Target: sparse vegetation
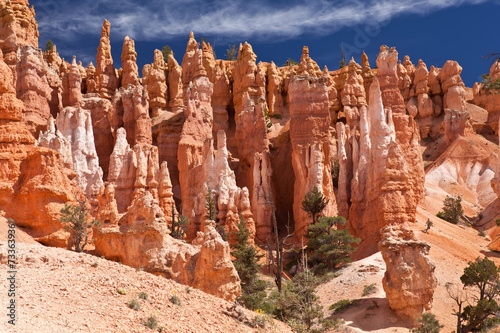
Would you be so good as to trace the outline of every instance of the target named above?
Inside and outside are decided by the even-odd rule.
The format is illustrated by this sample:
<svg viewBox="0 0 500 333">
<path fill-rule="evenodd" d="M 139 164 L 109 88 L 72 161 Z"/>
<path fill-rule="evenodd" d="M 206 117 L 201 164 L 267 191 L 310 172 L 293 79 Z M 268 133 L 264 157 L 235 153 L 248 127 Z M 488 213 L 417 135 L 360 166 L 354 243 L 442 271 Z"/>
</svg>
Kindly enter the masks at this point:
<svg viewBox="0 0 500 333">
<path fill-rule="evenodd" d="M 238 51 L 235 44 L 231 45 L 228 45 L 228 49 L 226 51 L 226 60 L 231 61 L 236 60 L 237 55 Z"/>
<path fill-rule="evenodd" d="M 312 191 L 307 192 L 303 201 L 302 202 L 302 209 L 311 215 L 313 220 L 313 224 L 317 223 L 316 222 L 316 218 L 323 210 L 329 202 L 318 189 L 315 185 Z"/>
<path fill-rule="evenodd" d="M 289 325 L 297 332 L 311 332 L 313 327 L 315 332 L 320 332 L 329 327 L 332 322 L 323 320 L 323 312 L 317 296 L 314 289 L 320 284 L 321 280 L 306 268 L 304 271 L 296 275 L 291 282 L 287 283 L 280 293 L 273 293 L 272 297 L 275 299 L 275 316 Z"/>
<path fill-rule="evenodd" d="M 490 93 L 498 94 L 500 91 L 500 79 L 497 79 L 493 80 L 490 75 L 491 74 L 484 74 L 481 76 L 482 80 L 481 85 L 482 83 L 482 89 Z"/>
<path fill-rule="evenodd" d="M 133 298 L 135 299 L 131 299 L 128 303 L 128 307 L 136 311 L 139 311 L 141 307 L 141 306 L 140 302 L 137 299 Z"/>
<path fill-rule="evenodd" d="M 317 223 L 312 224 L 307 227 L 307 249 L 310 254 L 310 262 L 316 274 L 323 274 L 336 268 L 336 266 L 342 263 L 350 262 L 350 255 L 355 249 L 352 244 L 361 242 L 360 238 L 355 238 L 349 233 L 348 228 L 338 229 L 338 227 L 346 224 L 345 218 L 339 216 L 335 217 L 320 217 Z"/>
<path fill-rule="evenodd" d="M 61 214 L 60 221 L 66 224 L 65 230 L 70 232 L 71 235 L 68 241 L 68 246 L 74 246 L 75 252 L 81 253 L 87 244 L 89 235 L 93 227 L 97 227 L 101 224 L 99 221 L 92 218 L 89 213 L 86 207 L 86 197 L 84 201 L 79 201 L 75 193 L 76 199 L 80 205 L 78 206 L 73 206 L 67 203 L 65 205 L 61 210 Z"/>
<path fill-rule="evenodd" d="M 372 294 L 376 292 L 377 290 L 376 283 L 372 283 L 368 285 L 365 285 L 363 291 L 362 296 L 367 296 Z"/>
<path fill-rule="evenodd" d="M 54 46 L 54 43 L 49 39 L 46 44 L 45 47 L 45 51 L 47 52 L 52 50 Z"/>
<path fill-rule="evenodd" d="M 120 295 L 126 295 L 127 293 L 126 289 L 119 287 L 118 286 L 117 291 Z"/>
<path fill-rule="evenodd" d="M 265 290 L 267 286 L 266 282 L 258 279 L 257 273 L 260 267 L 259 261 L 264 255 L 258 254 L 256 249 L 249 244 L 248 239 L 251 233 L 248 229 L 246 220 L 240 215 L 236 231 L 232 233 L 235 239 L 234 249 L 231 253 L 235 259 L 233 262 L 236 269 L 241 280 L 242 294 L 238 299 L 246 308 L 253 310 L 262 309 L 268 312 L 272 312 L 272 305 L 266 300 L 267 294 Z"/>
<path fill-rule="evenodd" d="M 227 241 L 228 239 L 228 235 L 225 226 L 221 224 L 217 216 L 218 215 L 216 194 L 215 191 L 208 188 L 207 193 L 205 199 L 205 218 L 209 220 L 215 221 L 216 229 L 224 240 Z"/>
<path fill-rule="evenodd" d="M 173 304 L 177 305 L 178 306 L 182 306 L 182 305 L 181 301 L 179 297 L 175 295 L 174 295 L 170 297 L 169 301 Z"/>
<path fill-rule="evenodd" d="M 271 122 L 270 117 L 268 111 L 267 106 L 264 106 L 264 116 L 266 124 L 267 132 L 268 134 L 271 130 L 271 128 L 273 125 L 272 120 Z"/>
<path fill-rule="evenodd" d="M 278 119 L 282 119 L 282 115 L 280 114 L 275 114 L 277 113 L 270 115 L 271 118 Z"/>
<path fill-rule="evenodd" d="M 416 327 L 411 330 L 412 333 L 439 333 L 442 327 L 444 327 L 442 324 L 441 326 L 439 322 L 435 317 L 435 315 L 427 312 L 423 313 L 422 317 L 418 319 L 417 318 L 418 323 Z"/>
<path fill-rule="evenodd" d="M 187 233 L 188 229 L 189 222 L 187 218 L 181 214 L 177 214 L 177 219 L 176 221 L 175 214 L 175 208 L 173 204 L 172 206 L 172 219 L 171 234 L 170 234 L 173 238 L 180 239 L 184 239 Z"/>
<path fill-rule="evenodd" d="M 157 328 L 158 324 L 158 322 L 156 316 L 152 315 L 145 320 L 141 322 L 141 324 L 153 330 Z"/>
<path fill-rule="evenodd" d="M 455 290 L 452 283 L 446 283 L 446 288 L 450 297 L 456 302 L 458 308 L 453 314 L 457 316 L 457 333 L 476 331 L 481 331 L 489 327 L 497 325 L 499 321 L 496 315 L 500 309 L 498 302 L 498 298 L 500 291 L 500 271 L 494 262 L 485 257 L 482 258 L 478 257 L 464 269 L 464 273 L 460 278 L 465 288 L 457 287 Z M 473 291 L 473 298 L 466 294 Z"/>
<path fill-rule="evenodd" d="M 147 300 L 148 298 L 148 294 L 145 292 L 140 292 L 138 296 L 140 299 Z"/>
<path fill-rule="evenodd" d="M 461 195 L 456 197 L 452 196 L 447 196 L 443 202 L 442 212 L 441 210 L 436 216 L 449 222 L 456 224 L 460 221 L 460 217 L 463 215 L 463 211 L 461 203 L 462 199 Z"/>
<path fill-rule="evenodd" d="M 168 59 L 169 55 L 172 51 L 170 47 L 167 45 L 165 45 L 162 50 L 163 57 L 165 62 L 168 63 Z"/>
<path fill-rule="evenodd" d="M 354 305 L 354 302 L 348 299 L 343 299 L 333 304 L 329 307 L 329 310 L 332 310 L 337 314 L 342 312 L 349 308 L 350 306 Z"/>
<path fill-rule="evenodd" d="M 287 58 L 289 59 L 285 62 L 286 63 L 282 65 L 283 67 L 288 66 L 295 66 L 300 64 L 297 61 L 290 58 Z"/>
</svg>

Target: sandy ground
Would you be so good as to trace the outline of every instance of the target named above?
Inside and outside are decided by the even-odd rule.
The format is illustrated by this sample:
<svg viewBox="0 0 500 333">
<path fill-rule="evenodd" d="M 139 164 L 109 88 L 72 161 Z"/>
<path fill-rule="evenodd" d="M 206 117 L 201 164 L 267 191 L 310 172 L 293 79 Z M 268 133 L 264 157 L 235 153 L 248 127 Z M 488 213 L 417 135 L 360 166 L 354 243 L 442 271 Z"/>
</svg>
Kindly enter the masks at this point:
<svg viewBox="0 0 500 333">
<path fill-rule="evenodd" d="M 18 322 L 14 328 L 8 324 L 3 310 L 0 322 L 0 332 L 54 333 L 65 332 L 155 332 L 140 323 L 153 314 L 157 317 L 159 327 L 163 326 L 167 332 L 292 332 L 287 326 L 275 320 L 262 329 L 254 329 L 223 313 L 232 304 L 193 288 L 189 288 L 170 280 L 87 254 L 79 254 L 62 249 L 18 243 L 17 248 L 19 259 L 16 278 L 18 296 L 16 300 L 18 315 Z M 6 242 L 0 242 L 0 304 L 7 304 L 7 287 Z M 141 305 L 141 309 L 137 312 L 126 305 L 134 298 L 138 299 Z M 174 295 L 181 299 L 181 306 L 173 304 L 168 300 Z M 148 301 L 137 298 L 141 291 L 148 294 Z M 119 294 L 116 288 L 124 288 L 127 292 L 126 296 Z M 255 317 L 256 313 L 249 311 L 244 311 L 250 319 Z"/>
</svg>

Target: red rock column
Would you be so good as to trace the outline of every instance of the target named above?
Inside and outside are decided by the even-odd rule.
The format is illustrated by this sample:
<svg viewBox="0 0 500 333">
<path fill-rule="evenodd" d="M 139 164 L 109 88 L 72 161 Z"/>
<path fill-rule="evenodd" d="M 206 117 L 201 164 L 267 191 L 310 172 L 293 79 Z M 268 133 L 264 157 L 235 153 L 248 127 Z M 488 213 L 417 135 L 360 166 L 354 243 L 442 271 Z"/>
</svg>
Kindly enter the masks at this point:
<svg viewBox="0 0 500 333">
<path fill-rule="evenodd" d="M 330 116 L 329 112 L 327 82 L 327 78 L 316 78 L 308 76 L 295 76 L 291 78 L 289 88 L 290 110 L 291 119 L 290 124 L 290 136 L 293 150 L 292 155 L 292 162 L 295 175 L 294 194 L 294 203 L 295 235 L 299 238 L 305 235 L 307 226 L 312 222 L 312 218 L 306 212 L 301 209 L 301 203 L 304 199 L 306 193 L 316 187 L 320 190 L 328 201 L 327 207 L 321 213 L 326 216 L 335 216 L 337 211 L 331 176 L 331 161 L 329 135 Z"/>
</svg>

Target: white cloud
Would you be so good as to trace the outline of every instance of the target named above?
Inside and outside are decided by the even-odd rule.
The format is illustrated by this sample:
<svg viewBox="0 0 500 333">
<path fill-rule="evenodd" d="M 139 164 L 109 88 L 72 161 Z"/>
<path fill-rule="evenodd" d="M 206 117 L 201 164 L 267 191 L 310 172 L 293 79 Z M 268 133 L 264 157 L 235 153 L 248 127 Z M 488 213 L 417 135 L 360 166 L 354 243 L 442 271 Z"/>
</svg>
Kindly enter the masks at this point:
<svg viewBox="0 0 500 333">
<path fill-rule="evenodd" d="M 198 35 L 215 35 L 223 39 L 237 37 L 241 39 L 252 37 L 261 40 L 286 39 L 305 34 L 323 35 L 332 33 L 342 28 L 354 26 L 361 23 L 381 23 L 401 14 L 424 14 L 441 9 L 468 4 L 478 4 L 488 0 L 395 0 L 341 1 L 314 0 L 304 1 L 291 0 L 278 4 L 265 1 L 237 0 L 214 0 L 210 1 L 192 0 L 177 1 L 169 0 L 140 1 L 130 0 L 115 1 L 109 0 L 80 1 L 75 3 L 65 0 L 31 1 L 35 6 L 40 29 L 43 35 L 69 41 L 76 34 L 88 33 L 94 35 L 99 32 L 104 18 L 108 19 L 112 26 L 112 38 L 127 35 L 137 40 L 153 40 L 185 37 L 191 29 Z"/>
</svg>

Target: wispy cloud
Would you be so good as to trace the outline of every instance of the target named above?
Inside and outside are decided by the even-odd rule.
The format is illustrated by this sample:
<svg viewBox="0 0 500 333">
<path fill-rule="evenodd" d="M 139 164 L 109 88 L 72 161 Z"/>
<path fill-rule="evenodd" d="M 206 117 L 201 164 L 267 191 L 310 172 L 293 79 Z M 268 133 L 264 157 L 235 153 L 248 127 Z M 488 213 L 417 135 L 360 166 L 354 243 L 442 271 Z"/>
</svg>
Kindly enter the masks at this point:
<svg viewBox="0 0 500 333">
<path fill-rule="evenodd" d="M 315 0 L 303 1 L 294 0 L 274 2 L 242 0 L 213 0 L 209 1 L 193 0 L 176 1 L 168 0 L 139 1 L 135 0 L 95 0 L 91 2 L 83 1 L 74 2 L 69 0 L 33 0 L 41 32 L 45 35 L 56 37 L 61 40 L 70 40 L 75 36 L 88 33 L 94 35 L 99 30 L 105 17 L 111 22 L 113 35 L 122 38 L 125 34 L 137 40 L 147 41 L 183 37 L 191 30 L 203 35 L 213 35 L 223 38 L 245 38 L 252 37 L 259 40 L 285 39 L 292 38 L 307 34 L 324 35 L 362 23 L 381 23 L 403 14 L 425 14 L 441 9 L 468 4 L 478 4 L 489 0 L 396 0 L 342 1 Z"/>
</svg>

